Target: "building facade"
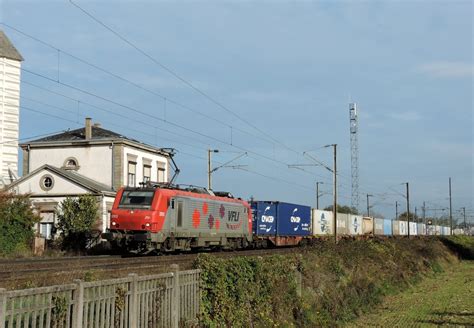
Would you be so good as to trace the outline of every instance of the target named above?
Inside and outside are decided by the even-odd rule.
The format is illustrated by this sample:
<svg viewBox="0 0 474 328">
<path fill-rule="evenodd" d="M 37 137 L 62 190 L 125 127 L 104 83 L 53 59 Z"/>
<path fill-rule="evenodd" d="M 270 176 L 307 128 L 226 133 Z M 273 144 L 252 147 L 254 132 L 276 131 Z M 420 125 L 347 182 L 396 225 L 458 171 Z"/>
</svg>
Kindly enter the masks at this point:
<svg viewBox="0 0 474 328">
<path fill-rule="evenodd" d="M 96 225 L 96 230 L 105 231 L 109 223 L 109 216 L 116 192 L 122 186 L 140 187 L 140 183 L 151 181 L 165 183 L 169 181 L 170 171 L 170 155 L 167 151 L 140 142 L 103 128 L 98 124 L 93 124 L 91 119 L 87 117 L 84 128 L 68 131 L 47 137 L 20 144 L 23 152 L 23 176 L 7 188 L 21 194 L 31 194 L 32 202 L 42 219 L 37 228 L 40 233 L 47 238 L 51 237 L 49 231 L 53 229 L 56 220 L 54 210 L 61 201 L 67 197 L 75 197 L 85 194 L 90 194 L 97 198 L 99 209 L 99 219 Z"/>
<path fill-rule="evenodd" d="M 7 37 L 4 32 L 0 29 L 0 188 L 9 184 L 17 178 L 18 172 L 18 149 L 19 127 L 20 80 L 21 64 L 23 58 Z"/>
</svg>

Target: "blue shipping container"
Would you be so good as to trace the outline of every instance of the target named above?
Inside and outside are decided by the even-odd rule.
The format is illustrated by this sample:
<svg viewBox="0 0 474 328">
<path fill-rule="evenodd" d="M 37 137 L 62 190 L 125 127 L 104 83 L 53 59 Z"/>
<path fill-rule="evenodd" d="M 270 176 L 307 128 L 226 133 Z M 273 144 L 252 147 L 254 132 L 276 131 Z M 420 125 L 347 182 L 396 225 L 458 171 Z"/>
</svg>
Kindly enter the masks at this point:
<svg viewBox="0 0 474 328">
<path fill-rule="evenodd" d="M 311 234 L 311 208 L 308 206 L 286 203 L 281 202 L 261 201 L 251 202 L 251 206 L 253 213 L 253 230 L 256 235 L 296 236 L 306 236 Z"/>
<path fill-rule="evenodd" d="M 277 202 L 277 230 L 276 232 L 277 236 L 306 236 L 311 234 L 311 208 L 307 206 L 287 203 Z"/>
<path fill-rule="evenodd" d="M 384 228 L 383 226 L 384 235 L 388 235 L 386 236 L 392 235 L 392 221 L 388 219 L 384 219 Z"/>
<path fill-rule="evenodd" d="M 251 206 L 253 214 L 253 230 L 254 234 L 259 235 L 275 235 L 276 231 L 276 203 L 272 202 L 259 201 L 257 202 L 252 202 Z"/>
</svg>

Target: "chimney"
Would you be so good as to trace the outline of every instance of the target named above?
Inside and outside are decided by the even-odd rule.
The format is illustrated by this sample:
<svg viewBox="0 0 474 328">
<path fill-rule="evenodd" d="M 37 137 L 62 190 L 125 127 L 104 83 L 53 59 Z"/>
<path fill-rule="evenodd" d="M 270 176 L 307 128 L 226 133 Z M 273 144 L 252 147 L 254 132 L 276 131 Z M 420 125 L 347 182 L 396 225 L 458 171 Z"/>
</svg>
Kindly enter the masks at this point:
<svg viewBox="0 0 474 328">
<path fill-rule="evenodd" d="M 90 118 L 86 118 L 85 121 L 85 138 L 86 140 L 90 140 L 92 137 L 92 119 Z"/>
</svg>

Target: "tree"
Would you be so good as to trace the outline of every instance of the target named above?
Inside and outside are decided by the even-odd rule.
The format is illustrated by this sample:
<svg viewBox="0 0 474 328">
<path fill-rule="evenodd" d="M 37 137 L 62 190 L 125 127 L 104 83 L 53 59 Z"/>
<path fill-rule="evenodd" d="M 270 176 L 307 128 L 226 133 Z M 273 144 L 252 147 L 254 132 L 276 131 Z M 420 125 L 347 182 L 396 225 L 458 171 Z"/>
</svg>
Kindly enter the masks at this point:
<svg viewBox="0 0 474 328">
<path fill-rule="evenodd" d="M 413 222 L 421 222 L 422 220 L 419 216 L 414 213 L 410 211 L 410 221 Z M 405 211 L 406 212 L 402 212 L 397 219 L 400 220 L 407 221 L 407 212 Z"/>
<path fill-rule="evenodd" d="M 88 247 L 91 240 L 91 231 L 93 226 L 97 219 L 97 215 L 98 207 L 96 199 L 90 195 L 83 195 L 77 198 L 71 198 L 69 197 L 62 201 L 56 211 L 57 219 L 58 217 L 58 229 L 61 233 L 61 240 L 62 248 L 68 250 L 80 251 L 84 250 Z"/>
<path fill-rule="evenodd" d="M 33 212 L 30 200 L 28 195 L 18 195 L 8 192 L 0 192 L 0 256 L 9 255 L 26 251 L 29 247 L 34 235 L 33 225 L 39 221 L 40 217 Z"/>
<path fill-rule="evenodd" d="M 352 214 L 357 215 L 359 214 L 357 209 L 356 208 L 345 205 L 340 205 L 338 204 L 336 208 L 338 213 Z M 331 211 L 333 210 L 333 206 L 331 205 L 323 209 L 327 211 Z"/>
</svg>

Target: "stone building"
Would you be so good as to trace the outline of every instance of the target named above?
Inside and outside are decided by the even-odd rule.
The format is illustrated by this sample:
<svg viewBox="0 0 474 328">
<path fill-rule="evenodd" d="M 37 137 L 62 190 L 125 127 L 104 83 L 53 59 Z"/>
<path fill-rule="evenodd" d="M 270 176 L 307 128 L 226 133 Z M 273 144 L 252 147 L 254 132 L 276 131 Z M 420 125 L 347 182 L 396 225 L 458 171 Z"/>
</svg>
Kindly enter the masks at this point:
<svg viewBox="0 0 474 328">
<path fill-rule="evenodd" d="M 37 228 L 41 235 L 47 238 L 51 237 L 52 228 L 56 221 L 54 210 L 59 203 L 67 197 L 74 197 L 86 194 L 90 194 L 96 197 L 99 204 L 100 219 L 97 223 L 97 230 L 105 231 L 109 223 L 109 213 L 113 203 L 116 191 L 124 185 L 138 187 L 140 183 L 149 181 L 160 182 L 168 182 L 170 173 L 170 153 L 162 149 L 142 143 L 101 127 L 100 124 L 93 124 L 91 119 L 87 117 L 84 128 L 68 131 L 54 135 L 20 144 L 23 152 L 23 176 L 7 188 L 21 194 L 27 193 L 31 195 L 31 200 L 42 218 Z"/>
</svg>

